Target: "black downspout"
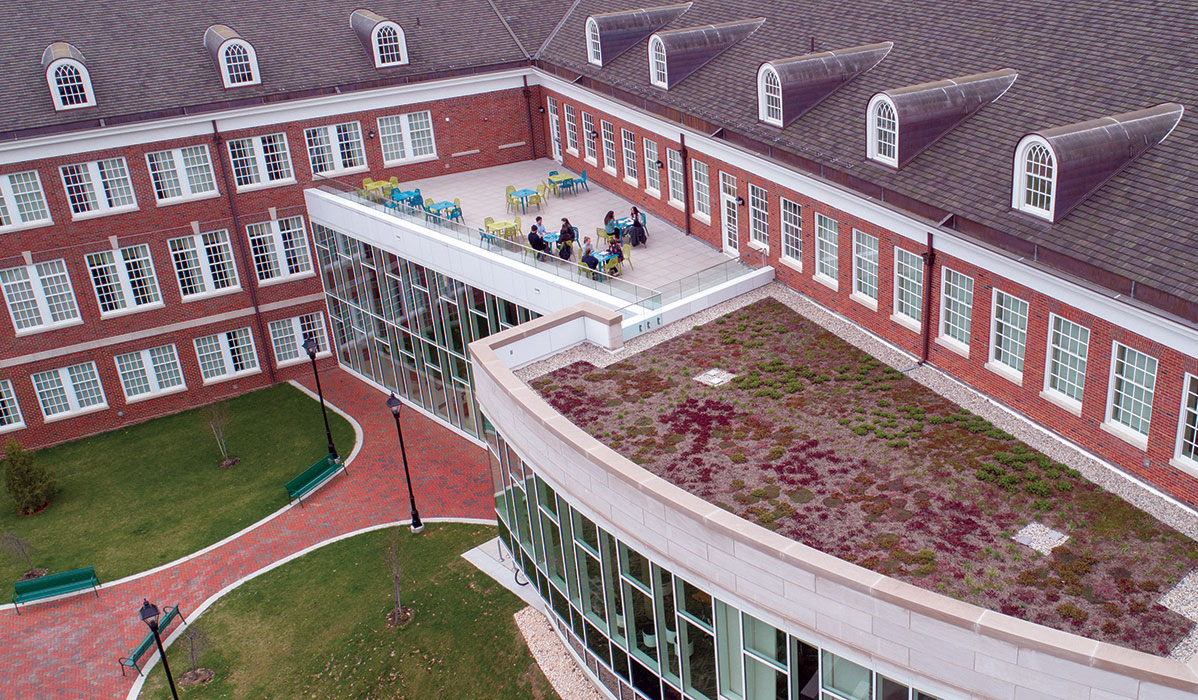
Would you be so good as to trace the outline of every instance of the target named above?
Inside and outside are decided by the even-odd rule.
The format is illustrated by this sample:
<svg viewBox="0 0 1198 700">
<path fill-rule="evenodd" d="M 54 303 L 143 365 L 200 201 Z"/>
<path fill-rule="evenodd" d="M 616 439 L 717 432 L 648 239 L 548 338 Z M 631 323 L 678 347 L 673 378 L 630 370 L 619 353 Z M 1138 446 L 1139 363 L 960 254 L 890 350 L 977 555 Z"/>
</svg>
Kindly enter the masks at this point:
<svg viewBox="0 0 1198 700">
<path fill-rule="evenodd" d="M 526 105 L 526 110 L 531 158 L 536 160 L 537 156 L 535 149 L 535 134 L 531 103 L 531 90 L 528 84 L 527 74 L 523 78 L 524 86 L 522 92 Z"/>
<path fill-rule="evenodd" d="M 217 158 L 219 162 L 222 181 L 230 211 L 234 230 L 231 237 L 235 242 L 240 255 L 243 272 L 245 276 L 245 287 L 249 292 L 261 340 L 261 357 L 265 359 L 269 381 L 272 386 L 277 382 L 274 369 L 264 345 L 270 338 L 266 331 L 260 310 L 256 287 L 256 280 L 249 277 L 255 269 L 250 262 L 241 231 L 240 221 L 228 172 L 228 163 L 224 157 L 223 140 L 217 128 L 216 121 L 212 120 L 212 134 Z"/>
<path fill-rule="evenodd" d="M 922 256 L 924 267 L 924 285 L 922 337 L 922 345 L 921 354 L 917 366 L 923 365 L 929 358 L 932 323 L 931 315 L 933 286 L 935 279 L 934 271 L 935 259 L 935 250 L 933 246 L 933 232 L 927 231 L 927 251 Z"/>
<path fill-rule="evenodd" d="M 691 227 L 691 218 L 690 214 L 693 204 L 692 200 L 693 194 L 689 185 L 688 150 L 685 145 L 685 134 L 680 132 L 679 137 L 681 166 L 682 172 L 682 184 L 684 191 L 684 212 L 685 233 L 689 238 L 692 234 Z"/>
</svg>

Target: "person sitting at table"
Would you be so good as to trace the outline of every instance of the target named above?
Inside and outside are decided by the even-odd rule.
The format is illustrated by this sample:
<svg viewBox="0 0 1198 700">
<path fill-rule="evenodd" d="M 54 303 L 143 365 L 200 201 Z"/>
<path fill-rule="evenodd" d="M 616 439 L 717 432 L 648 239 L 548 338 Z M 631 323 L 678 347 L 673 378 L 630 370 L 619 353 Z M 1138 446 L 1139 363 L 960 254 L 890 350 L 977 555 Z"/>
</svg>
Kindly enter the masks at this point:
<svg viewBox="0 0 1198 700">
<path fill-rule="evenodd" d="M 581 250 L 581 262 L 589 267 L 592 271 L 596 271 L 598 266 L 598 261 L 594 254 L 595 250 L 590 237 L 586 236 L 584 239 Z"/>
<path fill-rule="evenodd" d="M 543 223 L 542 217 L 537 215 L 535 222 L 535 228 L 537 231 L 537 233 L 543 237 L 547 232 L 547 230 Z"/>
<path fill-rule="evenodd" d="M 575 228 L 570 223 L 566 217 L 562 219 L 563 224 L 560 232 L 560 236 L 559 240 L 563 243 L 569 242 L 571 243 L 575 241 Z"/>
<path fill-rule="evenodd" d="M 632 206 L 629 217 L 631 222 L 638 222 L 644 225 L 645 223 L 644 215 L 640 213 L 637 206 Z"/>
<path fill-rule="evenodd" d="M 528 240 L 530 247 L 537 251 L 538 259 L 542 258 L 541 254 L 546 251 L 548 247 L 534 225 L 530 229 L 528 236 Z"/>
<path fill-rule="evenodd" d="M 621 232 L 616 222 L 613 211 L 609 210 L 604 217 L 604 226 L 605 232 L 609 239 L 614 238 L 619 240 L 621 236 Z"/>
<path fill-rule="evenodd" d="M 634 216 L 629 226 L 625 229 L 625 233 L 630 244 L 635 247 L 643 243 L 647 243 L 647 235 L 644 227 L 641 221 Z M 634 215 L 636 213 L 634 207 Z"/>
</svg>

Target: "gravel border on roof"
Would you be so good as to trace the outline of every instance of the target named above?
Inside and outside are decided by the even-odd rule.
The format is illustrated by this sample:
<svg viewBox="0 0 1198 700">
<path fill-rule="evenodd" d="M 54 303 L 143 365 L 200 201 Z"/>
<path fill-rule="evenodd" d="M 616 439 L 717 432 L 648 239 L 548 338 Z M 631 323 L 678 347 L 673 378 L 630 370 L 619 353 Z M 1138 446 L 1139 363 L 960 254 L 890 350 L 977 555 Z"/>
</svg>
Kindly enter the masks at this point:
<svg viewBox="0 0 1198 700">
<path fill-rule="evenodd" d="M 562 700 L 605 700 L 603 696 L 581 671 L 568 650 L 554 631 L 547 617 L 530 605 L 515 613 L 514 619 L 534 659 Z"/>
<path fill-rule="evenodd" d="M 598 367 L 604 367 L 685 333 L 691 329 L 765 298 L 774 298 L 806 318 L 889 365 L 905 373 L 914 380 L 1012 434 L 1032 448 L 1079 471 L 1090 481 L 1148 513 L 1192 539 L 1198 540 L 1198 513 L 1159 492 L 1113 465 L 1064 440 L 1000 403 L 929 365 L 915 366 L 917 358 L 777 281 L 625 342 L 623 349 L 611 352 L 589 343 L 584 343 L 516 370 L 516 376 L 526 382 L 579 361 L 587 361 Z"/>
</svg>

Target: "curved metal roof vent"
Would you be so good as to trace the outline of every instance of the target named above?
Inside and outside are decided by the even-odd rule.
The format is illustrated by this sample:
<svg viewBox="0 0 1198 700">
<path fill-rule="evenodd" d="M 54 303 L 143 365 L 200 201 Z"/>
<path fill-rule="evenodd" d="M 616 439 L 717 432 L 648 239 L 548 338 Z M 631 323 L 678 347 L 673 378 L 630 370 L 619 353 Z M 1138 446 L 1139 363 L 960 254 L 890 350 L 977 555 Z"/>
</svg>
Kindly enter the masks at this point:
<svg viewBox="0 0 1198 700">
<path fill-rule="evenodd" d="M 1170 134 L 1183 116 L 1184 107 L 1177 103 L 1163 103 L 1152 107 L 1035 132 L 1023 138 L 1038 137 L 1050 145 L 1055 161 L 1056 194 L 1052 222 L 1059 221 L 1109 180 Z"/>
<path fill-rule="evenodd" d="M 770 67 L 778 77 L 782 93 L 782 126 L 785 127 L 819 104 L 841 87 L 874 67 L 886 57 L 893 47 L 893 42 L 883 42 L 809 54 L 766 62 L 762 67 Z"/>
<path fill-rule="evenodd" d="M 205 32 L 203 41 L 215 65 L 220 69 L 221 65 L 219 57 L 219 49 L 225 42 L 231 39 L 241 39 L 240 35 L 234 30 L 227 25 L 219 24 L 213 24 Z"/>
<path fill-rule="evenodd" d="M 734 21 L 691 28 L 685 28 L 660 32 L 652 35 L 661 40 L 665 49 L 668 80 L 667 89 L 677 84 L 731 47 L 749 36 L 764 23 L 765 18 L 760 17 L 755 19 Z"/>
<path fill-rule="evenodd" d="M 647 37 L 678 18 L 691 8 L 692 3 L 687 3 L 605 13 L 590 16 L 588 20 L 594 22 L 598 30 L 602 61 L 607 63 L 621 55 Z"/>
<path fill-rule="evenodd" d="M 86 63 L 85 57 L 79 49 L 70 43 L 64 42 L 54 42 L 45 48 L 41 61 L 44 70 L 47 68 L 55 61 L 62 59 L 69 59 L 84 64 Z"/>
<path fill-rule="evenodd" d="M 882 97 L 892 104 L 897 121 L 897 167 L 901 168 L 984 106 L 998 99 L 1012 86 L 1018 75 L 1012 68 L 995 71 L 930 82 L 877 93 L 871 100 L 869 114 L 873 114 L 873 105 Z"/>
</svg>

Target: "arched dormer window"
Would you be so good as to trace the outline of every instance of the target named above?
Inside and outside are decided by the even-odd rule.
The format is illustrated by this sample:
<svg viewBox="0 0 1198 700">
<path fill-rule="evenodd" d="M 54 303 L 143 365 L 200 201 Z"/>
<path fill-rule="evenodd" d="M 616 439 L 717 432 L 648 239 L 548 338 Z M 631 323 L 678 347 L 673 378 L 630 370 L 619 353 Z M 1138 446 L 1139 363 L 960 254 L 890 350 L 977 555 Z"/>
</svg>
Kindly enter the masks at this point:
<svg viewBox="0 0 1198 700">
<path fill-rule="evenodd" d="M 666 50 L 663 42 L 660 37 L 655 36 L 650 39 L 649 46 L 649 57 L 650 79 L 652 85 L 668 89 L 668 76 L 667 69 Z"/>
<path fill-rule="evenodd" d="M 602 53 L 598 23 L 592 18 L 588 18 L 586 25 L 586 35 L 588 51 L 588 59 L 590 63 L 598 66 L 602 66 Z"/>
<path fill-rule="evenodd" d="M 222 77 L 226 88 L 259 84 L 261 80 L 255 51 L 249 43 L 242 40 L 229 40 L 220 49 L 220 58 Z"/>
<path fill-rule="evenodd" d="M 898 168 L 898 122 L 896 109 L 892 101 L 886 95 L 878 94 L 870 102 L 867 109 L 867 150 L 869 159 Z"/>
<path fill-rule="evenodd" d="M 408 64 L 408 57 L 406 47 L 406 40 L 402 28 L 394 22 L 379 22 L 372 31 L 372 42 L 375 64 L 376 68 Z"/>
<path fill-rule="evenodd" d="M 1017 209 L 1051 221 L 1054 217 L 1054 199 L 1056 191 L 1056 159 L 1050 146 L 1043 138 L 1035 135 L 1028 135 L 1020 144 L 1016 151 L 1012 206 Z"/>
<path fill-rule="evenodd" d="M 771 65 L 763 64 L 759 71 L 758 82 L 759 120 L 779 127 L 783 126 L 782 86 L 777 72 Z"/>
<path fill-rule="evenodd" d="M 89 74 L 86 68 L 83 64 L 67 59 L 61 59 L 52 64 L 47 72 L 47 76 L 56 110 L 66 110 L 97 105 Z"/>
</svg>

